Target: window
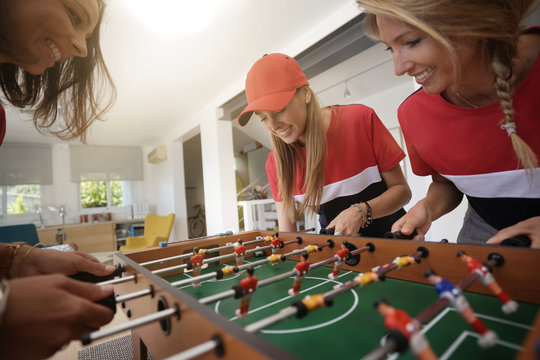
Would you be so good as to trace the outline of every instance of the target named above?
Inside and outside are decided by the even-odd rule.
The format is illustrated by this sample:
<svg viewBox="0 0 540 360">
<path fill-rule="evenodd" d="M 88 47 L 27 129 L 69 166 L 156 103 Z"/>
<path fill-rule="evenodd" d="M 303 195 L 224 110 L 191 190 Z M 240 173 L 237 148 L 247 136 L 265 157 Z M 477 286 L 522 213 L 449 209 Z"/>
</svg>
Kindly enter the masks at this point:
<svg viewBox="0 0 540 360">
<path fill-rule="evenodd" d="M 34 185 L 22 185 L 0 186 L 0 215 L 3 217 L 12 217 L 30 213 L 34 214 L 41 209 L 42 201 L 42 185 L 32 184 Z"/>
<path fill-rule="evenodd" d="M 133 203 L 135 183 L 134 181 L 124 181 L 113 180 L 109 181 L 84 181 L 80 182 L 80 209 L 87 209 L 106 208 L 119 207 Z"/>
</svg>

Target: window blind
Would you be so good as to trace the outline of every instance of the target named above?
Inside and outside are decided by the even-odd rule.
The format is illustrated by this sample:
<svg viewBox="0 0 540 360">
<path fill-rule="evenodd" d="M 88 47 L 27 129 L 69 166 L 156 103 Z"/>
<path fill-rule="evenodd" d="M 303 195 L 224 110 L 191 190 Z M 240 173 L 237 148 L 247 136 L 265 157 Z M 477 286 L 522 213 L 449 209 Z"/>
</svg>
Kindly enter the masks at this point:
<svg viewBox="0 0 540 360">
<path fill-rule="evenodd" d="M 15 185 L 38 184 L 46 185 L 47 184 L 52 184 L 52 150 L 50 145 L 46 144 L 7 143 L 6 143 L 0 147 L 0 185 Z"/>
<path fill-rule="evenodd" d="M 143 160 L 142 149 L 138 147 L 100 146 L 78 145 L 70 145 L 71 181 L 74 182 L 88 181 L 131 180 L 143 180 Z"/>
</svg>

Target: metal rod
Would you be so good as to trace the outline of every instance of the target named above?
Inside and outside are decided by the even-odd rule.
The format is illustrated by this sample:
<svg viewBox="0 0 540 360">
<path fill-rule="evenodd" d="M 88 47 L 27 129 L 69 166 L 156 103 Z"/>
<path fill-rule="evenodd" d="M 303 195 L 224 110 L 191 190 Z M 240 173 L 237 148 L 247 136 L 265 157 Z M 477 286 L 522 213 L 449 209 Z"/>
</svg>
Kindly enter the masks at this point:
<svg viewBox="0 0 540 360">
<path fill-rule="evenodd" d="M 121 283 L 133 280 L 135 279 L 135 275 L 129 275 L 131 276 L 122 277 L 113 279 L 98 283 L 98 285 L 107 285 L 112 284 L 112 285 Z"/>
<path fill-rule="evenodd" d="M 210 351 L 216 348 L 220 344 L 215 340 L 211 340 L 201 344 L 184 351 L 176 354 L 165 359 L 166 360 L 188 360 L 193 359 Z"/>
<path fill-rule="evenodd" d="M 243 329 L 250 333 L 254 333 L 271 325 L 277 322 L 295 315 L 298 311 L 296 307 L 290 306 L 283 309 L 277 313 L 268 317 L 248 325 Z"/>
<path fill-rule="evenodd" d="M 122 295 L 116 297 L 116 302 L 118 303 L 134 299 L 140 297 L 148 295 L 152 293 L 152 289 L 144 289 L 146 290 L 142 290 Z"/>
<path fill-rule="evenodd" d="M 124 331 L 129 330 L 166 318 L 171 316 L 177 314 L 179 310 L 175 307 L 164 310 L 145 316 L 138 318 L 116 326 L 93 332 L 83 335 L 81 339 L 83 345 L 89 344 L 93 341 L 113 335 Z"/>
<path fill-rule="evenodd" d="M 199 303 L 204 304 L 210 303 L 216 301 L 233 296 L 234 296 L 235 292 L 235 290 L 230 289 L 232 290 L 227 290 L 220 293 L 216 294 L 203 298 L 199 299 Z"/>
<path fill-rule="evenodd" d="M 175 260 L 179 260 L 187 258 L 193 256 L 193 252 L 180 255 L 159 259 L 138 264 L 144 266 L 159 264 Z M 218 252 L 222 250 L 230 249 L 235 247 L 234 243 L 214 248 L 206 249 L 206 253 L 213 253 Z M 248 245 L 256 243 L 264 242 L 264 239 L 256 239 L 244 243 L 244 245 Z"/>
</svg>

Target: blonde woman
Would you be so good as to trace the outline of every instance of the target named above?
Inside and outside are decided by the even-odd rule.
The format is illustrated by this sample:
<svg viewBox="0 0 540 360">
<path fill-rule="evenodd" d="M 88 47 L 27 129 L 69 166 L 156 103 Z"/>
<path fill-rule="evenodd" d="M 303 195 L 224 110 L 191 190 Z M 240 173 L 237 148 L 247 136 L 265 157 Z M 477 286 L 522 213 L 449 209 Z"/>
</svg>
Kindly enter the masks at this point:
<svg viewBox="0 0 540 360">
<path fill-rule="evenodd" d="M 254 112 L 271 135 L 273 149 L 267 160 L 266 167 L 273 196 L 276 203 L 280 231 L 296 231 L 296 212 L 308 209 L 319 213 L 321 228 L 334 229 L 335 233 L 349 236 L 359 233 L 365 236 L 381 237 L 390 230 L 392 223 L 405 213 L 402 207 L 410 200 L 411 193 L 400 168 L 399 163 L 405 155 L 373 110 L 363 105 L 333 106 L 321 108 L 304 74 L 296 61 L 285 54 L 273 53 L 264 56 L 253 65 L 247 76 L 246 85 L 247 106 L 238 118 L 240 125 L 246 125 Z M 296 210 L 295 201 L 299 204 Z"/>
<path fill-rule="evenodd" d="M 531 238 L 534 247 L 540 247 L 540 172 L 537 159 L 540 154 L 540 117 L 538 109 L 540 102 L 540 28 L 521 29 L 520 24 L 534 0 L 432 0 L 359 0 L 358 4 L 366 10 L 365 27 L 371 36 L 384 42 L 392 53 L 396 75 L 411 75 L 422 87 L 403 102 L 398 111 L 398 117 L 404 133 L 413 169 L 416 174 L 423 176 L 431 175 L 433 181 L 426 196 L 392 227 L 408 235 L 416 229 L 418 239 L 422 239 L 434 220 L 451 211 L 462 201 L 463 193 L 468 197 L 469 205 L 457 242 L 481 242 L 498 243 L 506 238 L 522 234 Z"/>
</svg>

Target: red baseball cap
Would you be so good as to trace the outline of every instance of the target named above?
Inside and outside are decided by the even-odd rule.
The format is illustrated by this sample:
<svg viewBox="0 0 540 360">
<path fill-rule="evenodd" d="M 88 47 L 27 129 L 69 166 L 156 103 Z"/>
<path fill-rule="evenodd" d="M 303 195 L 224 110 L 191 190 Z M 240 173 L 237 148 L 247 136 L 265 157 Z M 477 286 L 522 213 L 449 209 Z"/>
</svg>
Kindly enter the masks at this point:
<svg viewBox="0 0 540 360">
<path fill-rule="evenodd" d="M 254 111 L 279 111 L 286 107 L 294 95 L 297 89 L 303 86 L 309 85 L 307 78 L 298 64 L 293 58 L 284 54 L 275 53 L 265 55 L 254 64 L 247 75 L 245 89 L 248 105 L 242 112 L 238 118 L 238 123 L 242 126 L 246 125 Z"/>
</svg>

